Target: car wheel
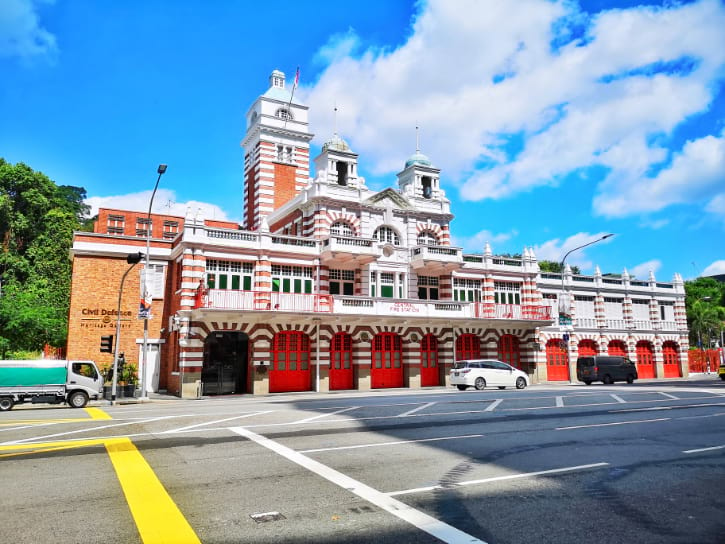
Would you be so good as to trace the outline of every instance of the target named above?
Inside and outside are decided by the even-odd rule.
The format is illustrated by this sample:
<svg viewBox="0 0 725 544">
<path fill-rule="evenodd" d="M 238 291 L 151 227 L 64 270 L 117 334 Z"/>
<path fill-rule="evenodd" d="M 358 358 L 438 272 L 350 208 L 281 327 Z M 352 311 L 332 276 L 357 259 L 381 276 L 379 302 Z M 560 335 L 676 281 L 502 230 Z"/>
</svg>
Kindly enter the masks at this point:
<svg viewBox="0 0 725 544">
<path fill-rule="evenodd" d="M 503 390 L 507 389 L 506 388 L 506 386 L 498 386 L 498 389 Z"/>
<path fill-rule="evenodd" d="M 466 390 L 467 386 L 465 385 L 457 385 L 458 390 L 462 391 Z"/>
<path fill-rule="evenodd" d="M 628 384 L 632 384 L 634 381 L 634 376 L 630 374 L 631 375 L 628 375 L 626 380 Z"/>
<path fill-rule="evenodd" d="M 479 390 L 483 390 L 486 386 L 486 382 L 484 378 L 480 377 L 479 377 L 475 379 L 474 385 L 475 389 Z"/>
<path fill-rule="evenodd" d="M 611 376 L 607 374 L 603 378 L 603 383 L 606 384 L 612 384 L 613 382 L 613 380 Z"/>
<path fill-rule="evenodd" d="M 592 384 L 592 381 L 590 380 L 584 380 L 585 386 L 586 384 L 588 386 Z"/>
<path fill-rule="evenodd" d="M 0 398 L 0 411 L 6 411 L 11 410 L 14 405 L 14 400 L 10 397 L 4 397 Z"/>
<path fill-rule="evenodd" d="M 519 377 L 516 381 L 516 388 L 519 389 L 523 389 L 527 386 L 526 381 L 523 377 Z"/>
<path fill-rule="evenodd" d="M 71 407 L 76 408 L 81 408 L 85 407 L 88 401 L 87 395 L 83 392 L 79 391 L 75 391 L 69 395 L 68 399 L 68 403 Z"/>
</svg>

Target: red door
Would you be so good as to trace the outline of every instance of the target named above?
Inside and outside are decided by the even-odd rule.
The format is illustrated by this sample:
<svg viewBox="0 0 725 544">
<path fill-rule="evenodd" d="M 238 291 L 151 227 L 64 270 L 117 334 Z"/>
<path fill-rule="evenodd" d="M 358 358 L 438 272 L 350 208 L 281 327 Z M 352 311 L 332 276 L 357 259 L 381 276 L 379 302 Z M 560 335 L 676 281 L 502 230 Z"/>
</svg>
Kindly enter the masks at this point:
<svg viewBox="0 0 725 544">
<path fill-rule="evenodd" d="M 665 378 L 681 377 L 680 365 L 678 347 L 676 343 L 671 341 L 663 342 L 662 353 L 663 351 L 663 373 Z"/>
<path fill-rule="evenodd" d="M 311 389 L 311 381 L 309 365 L 310 356 L 309 343 L 309 337 L 304 333 L 297 331 L 281 331 L 274 336 L 272 354 L 272 362 L 269 379 L 270 392 L 306 391 Z"/>
<path fill-rule="evenodd" d="M 440 384 L 439 377 L 438 354 L 438 345 L 437 338 L 431 334 L 427 334 L 422 338 L 421 345 L 421 386 L 436 386 Z"/>
<path fill-rule="evenodd" d="M 401 342 L 400 336 L 394 333 L 379 333 L 373 338 L 372 351 L 371 388 L 384 388 L 403 387 L 402 353 Z"/>
<path fill-rule="evenodd" d="M 329 386 L 330 390 L 336 390 L 353 389 L 354 385 L 352 362 L 352 339 L 349 334 L 340 332 L 334 335 L 332 341 L 330 355 Z"/>
<path fill-rule="evenodd" d="M 652 348 L 650 342 L 646 341 L 639 341 L 636 346 L 637 368 L 639 378 L 655 378 L 655 367 Z"/>
<path fill-rule="evenodd" d="M 520 360 L 520 347 L 518 338 L 512 335 L 507 335 L 502 336 L 499 340 L 498 347 L 498 359 L 511 365 L 523 371 Z"/>
<path fill-rule="evenodd" d="M 456 340 L 456 361 L 472 359 L 481 359 L 480 346 L 480 340 L 476 335 L 470 334 L 461 334 Z"/>
<path fill-rule="evenodd" d="M 611 340 L 608 346 L 608 355 L 613 356 L 619 356 L 626 357 L 627 353 L 626 346 L 624 342 L 620 340 Z"/>
<path fill-rule="evenodd" d="M 550 339 L 546 345 L 547 375 L 548 381 L 569 381 L 568 355 L 565 343 L 559 339 Z"/>
<path fill-rule="evenodd" d="M 597 346 L 594 340 L 586 339 L 580 341 L 578 347 L 578 356 L 582 357 L 597 356 Z"/>
</svg>

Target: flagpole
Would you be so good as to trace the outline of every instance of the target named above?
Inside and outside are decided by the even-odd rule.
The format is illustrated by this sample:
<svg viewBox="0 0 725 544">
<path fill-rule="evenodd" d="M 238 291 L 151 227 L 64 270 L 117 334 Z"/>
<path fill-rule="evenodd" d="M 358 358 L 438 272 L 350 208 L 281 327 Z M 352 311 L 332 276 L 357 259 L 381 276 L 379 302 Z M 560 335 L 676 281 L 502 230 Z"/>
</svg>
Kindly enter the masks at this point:
<svg viewBox="0 0 725 544">
<path fill-rule="evenodd" d="M 285 118 L 284 127 L 286 129 L 287 122 L 290 115 L 291 105 L 295 91 L 299 81 L 299 67 L 297 67 L 296 72 L 295 78 L 292 89 L 289 102 L 288 103 L 288 109 L 287 107 L 288 114 Z"/>
</svg>

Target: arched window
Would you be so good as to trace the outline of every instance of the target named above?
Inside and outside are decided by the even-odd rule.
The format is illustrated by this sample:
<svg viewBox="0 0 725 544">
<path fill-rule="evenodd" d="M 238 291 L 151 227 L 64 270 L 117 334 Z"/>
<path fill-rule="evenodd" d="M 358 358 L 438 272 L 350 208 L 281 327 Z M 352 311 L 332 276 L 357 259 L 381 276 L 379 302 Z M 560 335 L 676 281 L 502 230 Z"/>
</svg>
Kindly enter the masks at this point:
<svg viewBox="0 0 725 544">
<path fill-rule="evenodd" d="M 417 238 L 417 245 L 439 245 L 439 241 L 437 236 L 433 232 L 425 230 L 420 233 Z"/>
<path fill-rule="evenodd" d="M 626 345 L 623 341 L 619 340 L 611 340 L 608 345 L 608 355 L 613 356 L 623 356 L 621 357 L 627 356 L 627 349 Z"/>
<path fill-rule="evenodd" d="M 522 370 L 520 358 L 520 347 L 518 338 L 509 334 L 505 334 L 499 339 L 498 348 L 498 359 L 511 365 L 521 370 Z"/>
<path fill-rule="evenodd" d="M 348 223 L 341 221 L 337 221 L 331 225 L 330 230 L 332 235 L 353 237 L 354 233 L 352 227 Z"/>
<path fill-rule="evenodd" d="M 578 349 L 578 356 L 581 357 L 592 356 L 596 356 L 598 352 L 597 345 L 595 341 L 590 339 L 584 339 L 579 342 Z"/>
<path fill-rule="evenodd" d="M 275 117 L 276 117 L 283 120 L 292 120 L 294 119 L 292 113 L 286 108 L 278 108 L 275 113 Z"/>
<path fill-rule="evenodd" d="M 477 359 L 481 357 L 480 346 L 480 340 L 476 335 L 470 334 L 461 334 L 456 340 L 456 361 L 472 359 Z"/>
<path fill-rule="evenodd" d="M 389 243 L 399 247 L 400 244 L 400 238 L 398 234 L 391 228 L 386 226 L 380 226 L 375 232 L 373 236 L 374 238 L 383 243 Z"/>
</svg>

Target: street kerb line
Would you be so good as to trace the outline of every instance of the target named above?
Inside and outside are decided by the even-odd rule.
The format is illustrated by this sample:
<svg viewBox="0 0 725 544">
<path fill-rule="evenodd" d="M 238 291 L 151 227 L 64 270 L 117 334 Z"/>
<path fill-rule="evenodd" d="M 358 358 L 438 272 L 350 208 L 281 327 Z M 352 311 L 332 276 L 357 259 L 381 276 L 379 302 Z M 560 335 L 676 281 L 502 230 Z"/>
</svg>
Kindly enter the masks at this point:
<svg viewBox="0 0 725 544">
<path fill-rule="evenodd" d="M 622 425 L 631 424 L 649 423 L 667 421 L 671 420 L 673 418 L 657 418 L 659 419 L 639 420 L 631 421 L 615 422 L 574 426 L 564 427 L 558 427 L 554 429 L 558 431 L 563 430 L 568 430 L 588 428 L 601 427 Z"/>
<path fill-rule="evenodd" d="M 477 438 L 485 436 L 481 434 L 474 434 L 472 435 L 452 436 L 435 438 L 419 439 L 399 441 L 395 441 L 347 446 L 343 446 L 303 450 L 299 450 L 299 453 L 314 453 L 330 451 L 334 451 L 356 449 L 378 447 L 382 447 L 414 443 L 418 443 L 460 439 Z"/>
<path fill-rule="evenodd" d="M 569 473 L 577 471 L 604 467 L 610 464 L 605 462 L 596 463 L 548 470 L 525 473 L 520 473 L 466 481 L 456 483 L 451 485 L 443 486 L 439 485 L 415 488 L 387 493 L 388 496 L 395 496 L 427 492 L 435 490 L 483 484 L 487 483 L 525 478 L 562 473 Z"/>
<path fill-rule="evenodd" d="M 354 479 L 277 442 L 255 433 L 243 427 L 237 427 L 228 429 L 268 449 L 369 502 L 408 523 L 444 542 L 454 544 L 471 543 L 486 544 L 485 542 L 437 519 Z"/>
<path fill-rule="evenodd" d="M 273 410 L 269 410 L 265 411 L 259 411 L 217 420 L 205 422 L 175 429 L 160 432 L 159 434 L 163 434 L 176 433 L 182 432 L 201 427 L 218 423 L 239 419 L 265 414 L 273 412 Z"/>
</svg>

